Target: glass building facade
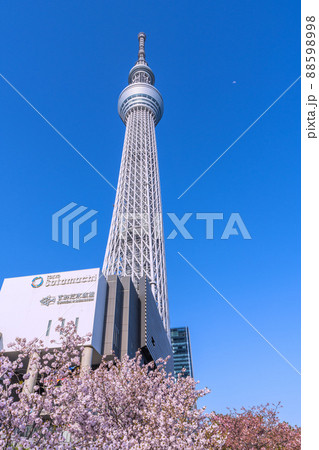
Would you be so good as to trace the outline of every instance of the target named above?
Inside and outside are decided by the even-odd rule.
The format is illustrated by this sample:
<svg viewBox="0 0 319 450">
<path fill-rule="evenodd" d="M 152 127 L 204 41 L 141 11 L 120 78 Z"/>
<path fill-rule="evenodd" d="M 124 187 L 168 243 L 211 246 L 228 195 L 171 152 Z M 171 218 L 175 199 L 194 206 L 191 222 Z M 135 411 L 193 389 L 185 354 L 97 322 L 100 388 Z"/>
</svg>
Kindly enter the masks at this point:
<svg viewBox="0 0 319 450">
<path fill-rule="evenodd" d="M 171 328 L 171 342 L 173 354 L 174 364 L 174 375 L 177 379 L 178 374 L 181 373 L 183 368 L 185 369 L 184 376 L 189 376 L 193 377 L 193 370 L 190 339 L 188 327 L 179 327 L 177 328 Z"/>
</svg>

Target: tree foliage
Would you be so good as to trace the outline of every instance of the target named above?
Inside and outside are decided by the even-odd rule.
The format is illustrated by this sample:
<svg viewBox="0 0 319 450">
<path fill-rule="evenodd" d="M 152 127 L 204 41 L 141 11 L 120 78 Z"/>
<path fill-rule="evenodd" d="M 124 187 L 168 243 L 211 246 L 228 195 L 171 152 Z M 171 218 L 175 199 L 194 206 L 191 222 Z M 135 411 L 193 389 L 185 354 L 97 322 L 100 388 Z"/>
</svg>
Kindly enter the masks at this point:
<svg viewBox="0 0 319 450">
<path fill-rule="evenodd" d="M 225 450 L 243 450 L 250 449 L 263 450 L 267 449 L 276 450 L 297 450 L 301 448 L 301 432 L 300 428 L 291 426 L 285 422 L 280 422 L 278 414 L 280 403 L 277 405 L 264 405 L 256 406 L 250 409 L 242 408 L 239 412 L 235 409 L 231 410 L 227 415 L 217 414 L 213 420 L 215 425 L 217 425 L 220 432 L 226 439 L 222 449 Z"/>
<path fill-rule="evenodd" d="M 65 327 L 58 327 L 61 337 L 60 347 L 52 350 L 43 348 L 43 343 L 37 340 L 30 342 L 18 338 L 12 347 L 15 357 L 10 359 L 6 354 L 0 354 L 0 447 L 19 449 L 198 449 L 300 449 L 300 430 L 279 422 L 277 411 L 266 406 L 227 415 L 206 414 L 204 410 L 196 408 L 196 401 L 208 393 L 208 389 L 196 389 L 197 384 L 192 378 L 180 376 L 177 380 L 165 371 L 166 361 L 161 359 L 155 364 L 142 365 L 140 353 L 133 359 L 125 358 L 108 361 L 104 358 L 96 370 L 80 367 L 81 354 L 88 338 L 81 338 L 76 333 L 74 324 L 70 322 Z M 29 376 L 37 372 L 37 384 L 31 393 L 28 388 Z M 27 373 L 23 369 L 28 360 L 30 361 Z"/>
</svg>

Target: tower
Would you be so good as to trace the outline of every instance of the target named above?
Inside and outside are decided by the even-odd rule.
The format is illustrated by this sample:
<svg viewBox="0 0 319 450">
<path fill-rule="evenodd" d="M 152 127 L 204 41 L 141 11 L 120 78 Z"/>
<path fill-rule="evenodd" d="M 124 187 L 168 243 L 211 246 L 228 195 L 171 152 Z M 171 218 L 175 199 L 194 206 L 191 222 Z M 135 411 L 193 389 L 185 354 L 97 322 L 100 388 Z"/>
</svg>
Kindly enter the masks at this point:
<svg viewBox="0 0 319 450">
<path fill-rule="evenodd" d="M 146 36 L 143 32 L 138 34 L 139 45 L 138 60 L 129 73 L 128 81 L 129 85 L 121 92 L 118 102 L 118 112 L 126 127 L 120 171 L 111 225 L 102 272 L 106 275 L 130 276 L 134 284 L 138 289 L 139 280 L 144 276 L 148 278 L 161 317 L 168 336 L 170 332 L 167 290 L 166 269 L 159 174 L 155 129 L 163 114 L 163 100 L 158 90 L 154 87 L 155 77 L 145 59 L 145 44 Z"/>
</svg>

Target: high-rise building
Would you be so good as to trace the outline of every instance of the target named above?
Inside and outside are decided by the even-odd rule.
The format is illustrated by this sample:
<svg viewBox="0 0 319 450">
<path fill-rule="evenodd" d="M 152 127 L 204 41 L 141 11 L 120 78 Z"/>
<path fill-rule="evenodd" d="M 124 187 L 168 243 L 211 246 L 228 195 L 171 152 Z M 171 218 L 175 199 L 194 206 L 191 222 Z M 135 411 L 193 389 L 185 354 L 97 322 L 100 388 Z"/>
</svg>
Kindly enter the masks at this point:
<svg viewBox="0 0 319 450">
<path fill-rule="evenodd" d="M 181 327 L 177 328 L 171 328 L 171 342 L 173 354 L 174 364 L 174 373 L 175 377 L 185 369 L 184 376 L 189 376 L 193 377 L 193 370 L 191 348 L 190 340 L 189 331 L 188 327 Z"/>
<path fill-rule="evenodd" d="M 129 84 L 120 94 L 118 104 L 118 112 L 126 127 L 120 171 L 113 214 L 103 268 L 104 276 L 115 275 L 121 277 L 130 276 L 137 290 L 139 281 L 144 275 L 148 278 L 163 324 L 168 336 L 170 332 L 167 290 L 166 269 L 159 174 L 155 129 L 163 114 L 163 100 L 158 90 L 154 87 L 155 77 L 145 59 L 145 34 L 140 32 L 138 36 L 139 44 L 138 60 L 129 73 L 128 80 Z"/>
</svg>

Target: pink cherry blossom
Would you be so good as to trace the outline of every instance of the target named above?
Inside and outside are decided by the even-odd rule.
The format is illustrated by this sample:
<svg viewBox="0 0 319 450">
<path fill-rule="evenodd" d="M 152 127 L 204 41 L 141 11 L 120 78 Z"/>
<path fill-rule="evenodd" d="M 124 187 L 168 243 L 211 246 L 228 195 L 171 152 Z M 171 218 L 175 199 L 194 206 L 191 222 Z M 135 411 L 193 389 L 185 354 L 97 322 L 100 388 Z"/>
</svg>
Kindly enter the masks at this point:
<svg viewBox="0 0 319 450">
<path fill-rule="evenodd" d="M 300 430 L 279 422 L 277 411 L 267 406 L 228 415 L 206 414 L 204 410 L 196 407 L 197 400 L 208 393 L 209 389 L 197 389 L 197 384 L 192 378 L 180 376 L 176 381 L 171 373 L 166 373 L 166 360 L 160 360 L 143 366 L 141 354 L 132 359 L 125 357 L 108 361 L 104 357 L 97 369 L 80 368 L 81 355 L 88 338 L 77 336 L 74 323 L 70 322 L 65 327 L 58 327 L 62 341 L 56 349 L 45 349 L 42 342 L 35 340 L 29 343 L 24 339 L 17 339 L 10 349 L 15 352 L 13 359 L 0 352 L 0 448 L 31 449 L 216 449 L 300 449 Z M 31 379 L 37 380 L 34 389 L 29 389 Z M 25 369 L 27 360 L 29 364 L 26 374 Z"/>
<path fill-rule="evenodd" d="M 297 450 L 301 448 L 301 431 L 299 427 L 293 427 L 285 422 L 280 422 L 278 415 L 280 404 L 270 406 L 269 404 L 257 406 L 250 409 L 241 408 L 240 412 L 234 409 L 227 415 L 217 414 L 212 422 L 217 425 L 219 430 L 226 439 L 222 449 L 226 450 L 244 450 L 249 449 L 264 450 L 268 449 L 275 450 L 279 450 L 283 449 L 290 450 Z"/>
</svg>

